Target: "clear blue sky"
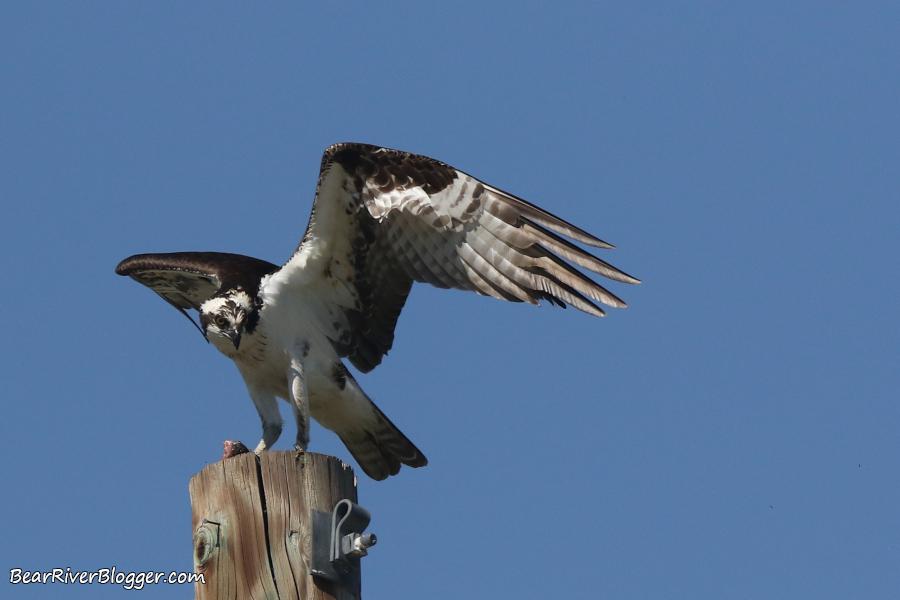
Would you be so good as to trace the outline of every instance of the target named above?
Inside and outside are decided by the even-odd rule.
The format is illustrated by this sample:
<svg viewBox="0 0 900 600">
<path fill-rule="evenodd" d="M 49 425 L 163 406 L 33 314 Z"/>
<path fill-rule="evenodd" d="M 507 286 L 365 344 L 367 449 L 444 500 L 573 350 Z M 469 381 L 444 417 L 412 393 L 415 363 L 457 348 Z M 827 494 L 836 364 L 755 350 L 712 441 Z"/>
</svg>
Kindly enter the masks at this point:
<svg viewBox="0 0 900 600">
<path fill-rule="evenodd" d="M 124 595 L 119 586 L 10 586 L 7 569 L 189 570 L 192 562 L 188 477 L 220 457 L 222 439 L 258 440 L 260 425 L 237 370 L 153 292 L 112 272 L 118 261 L 134 253 L 197 250 L 238 252 L 281 263 L 296 246 L 308 220 L 322 150 L 338 140 L 367 142 L 430 155 L 538 204 L 619 246 L 601 256 L 644 281 L 641 286 L 610 285 L 631 305 L 601 320 L 574 311 L 509 304 L 468 294 L 418 287 L 409 299 L 390 358 L 361 385 L 430 459 L 429 466 L 380 483 L 360 477 L 360 502 L 371 510 L 379 543 L 364 564 L 364 598 L 691 598 L 888 598 L 900 590 L 900 351 L 900 260 L 900 10 L 896 2 L 781 2 L 387 3 L 238 3 L 4 2 L 0 7 L 0 296 L 3 300 L 0 496 L 0 595 L 6 598 L 110 598 Z M 334 435 L 316 427 L 310 450 L 351 458 Z M 140 598 L 192 598 L 193 589 L 150 586 Z M 287 449 L 294 435 L 292 424 L 277 447 Z"/>
</svg>

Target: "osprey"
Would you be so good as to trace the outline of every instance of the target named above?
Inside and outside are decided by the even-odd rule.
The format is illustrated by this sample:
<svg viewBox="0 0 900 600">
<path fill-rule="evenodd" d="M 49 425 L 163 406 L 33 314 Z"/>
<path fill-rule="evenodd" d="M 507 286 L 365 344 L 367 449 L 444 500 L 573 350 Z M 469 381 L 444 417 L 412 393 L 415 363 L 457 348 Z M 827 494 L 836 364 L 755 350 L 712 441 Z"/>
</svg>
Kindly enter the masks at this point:
<svg viewBox="0 0 900 600">
<path fill-rule="evenodd" d="M 365 394 L 340 359 L 345 358 L 364 374 L 377 367 L 393 344 L 395 325 L 414 282 L 426 282 L 440 288 L 462 289 L 512 302 L 567 304 L 597 317 L 606 314 L 595 302 L 622 308 L 626 304 L 578 270 L 573 264 L 619 282 L 639 283 L 633 278 L 573 244 L 561 236 L 598 248 L 614 247 L 527 202 L 429 157 L 364 144 L 344 143 L 329 147 L 324 153 L 310 221 L 298 248 L 283 266 L 240 255 L 211 252 L 187 252 L 135 255 L 120 262 L 115 271 L 147 286 L 188 317 L 186 309 L 198 310 L 200 332 L 220 351 L 235 362 L 262 421 L 263 437 L 254 451 L 266 451 L 279 437 L 283 428 L 276 398 L 289 402 L 297 424 L 296 449 L 305 451 L 309 443 L 309 417 L 337 434 L 368 476 L 379 481 L 399 472 L 401 465 L 424 467 L 428 460 Z"/>
</svg>

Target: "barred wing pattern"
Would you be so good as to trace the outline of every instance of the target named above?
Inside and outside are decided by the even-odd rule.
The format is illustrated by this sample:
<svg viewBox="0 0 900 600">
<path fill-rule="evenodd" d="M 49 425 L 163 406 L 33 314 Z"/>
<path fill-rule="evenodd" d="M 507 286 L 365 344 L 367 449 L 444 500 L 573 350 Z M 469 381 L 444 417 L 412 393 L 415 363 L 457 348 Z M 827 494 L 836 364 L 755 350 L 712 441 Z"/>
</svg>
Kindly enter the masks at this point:
<svg viewBox="0 0 900 600">
<path fill-rule="evenodd" d="M 578 266 L 621 283 L 640 282 L 562 237 L 603 249 L 613 246 L 529 203 L 436 160 L 419 155 L 362 144 L 336 144 L 324 153 L 313 212 L 305 236 L 289 261 L 265 284 L 262 293 L 276 293 L 287 288 L 302 290 L 324 323 L 337 350 L 363 372 L 373 369 L 392 346 L 394 327 L 414 281 L 426 282 L 441 288 L 463 289 L 509 301 L 539 304 L 542 299 L 565 308 L 567 304 L 598 317 L 606 314 L 595 302 L 622 308 L 626 303 L 574 267 Z"/>
</svg>

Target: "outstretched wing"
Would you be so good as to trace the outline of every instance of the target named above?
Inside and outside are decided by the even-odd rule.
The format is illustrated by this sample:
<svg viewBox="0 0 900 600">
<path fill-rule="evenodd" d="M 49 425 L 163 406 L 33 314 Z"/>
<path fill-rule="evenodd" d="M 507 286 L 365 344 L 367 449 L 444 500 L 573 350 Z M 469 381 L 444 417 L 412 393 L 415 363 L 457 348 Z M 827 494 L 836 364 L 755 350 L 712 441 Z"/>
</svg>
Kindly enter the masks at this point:
<svg viewBox="0 0 900 600">
<path fill-rule="evenodd" d="M 340 352 L 364 373 L 376 367 L 392 345 L 395 325 L 414 280 L 445 288 L 464 289 L 510 301 L 538 304 L 542 299 L 564 307 L 568 304 L 595 316 L 606 314 L 595 302 L 623 308 L 625 303 L 575 268 L 574 264 L 619 282 L 635 283 L 639 281 L 588 253 L 561 236 L 600 248 L 614 247 L 535 206 L 438 161 L 423 156 L 363 144 L 345 143 L 329 147 L 324 154 L 312 216 L 303 240 L 289 261 L 267 282 L 262 294 L 301 290 Z"/>
<path fill-rule="evenodd" d="M 125 259 L 116 268 L 116 274 L 128 276 L 151 289 L 190 319 L 185 310 L 191 308 L 199 310 L 201 304 L 221 290 L 241 287 L 254 297 L 258 290 L 260 278 L 279 269 L 276 265 L 254 258 L 235 254 L 211 252 L 175 252 L 177 253 L 139 254 Z"/>
</svg>

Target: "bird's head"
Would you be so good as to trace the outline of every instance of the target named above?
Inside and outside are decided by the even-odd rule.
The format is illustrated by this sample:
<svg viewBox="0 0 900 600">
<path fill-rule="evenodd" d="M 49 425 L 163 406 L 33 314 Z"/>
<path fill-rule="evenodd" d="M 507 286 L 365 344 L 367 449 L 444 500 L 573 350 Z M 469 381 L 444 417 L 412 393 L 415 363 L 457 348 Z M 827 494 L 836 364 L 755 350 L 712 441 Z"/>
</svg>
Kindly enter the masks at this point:
<svg viewBox="0 0 900 600">
<path fill-rule="evenodd" d="M 229 346 L 233 345 L 234 350 L 238 350 L 243 334 L 252 333 L 258 320 L 258 308 L 255 302 L 245 291 L 238 289 L 232 289 L 212 297 L 201 305 L 199 313 L 200 326 L 207 339 L 223 352 L 230 351 Z"/>
</svg>

